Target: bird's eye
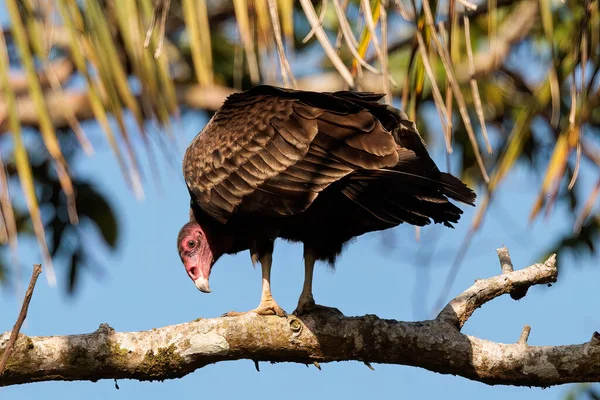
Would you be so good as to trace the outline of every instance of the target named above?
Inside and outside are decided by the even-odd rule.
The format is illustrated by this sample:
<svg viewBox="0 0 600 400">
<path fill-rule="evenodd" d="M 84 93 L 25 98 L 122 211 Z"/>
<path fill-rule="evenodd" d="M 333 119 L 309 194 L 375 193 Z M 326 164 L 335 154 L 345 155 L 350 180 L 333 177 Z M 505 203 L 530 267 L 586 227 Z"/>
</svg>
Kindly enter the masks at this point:
<svg viewBox="0 0 600 400">
<path fill-rule="evenodd" d="M 192 240 L 189 240 L 187 243 L 188 247 L 190 248 L 194 248 L 196 245 L 196 241 Z"/>
</svg>

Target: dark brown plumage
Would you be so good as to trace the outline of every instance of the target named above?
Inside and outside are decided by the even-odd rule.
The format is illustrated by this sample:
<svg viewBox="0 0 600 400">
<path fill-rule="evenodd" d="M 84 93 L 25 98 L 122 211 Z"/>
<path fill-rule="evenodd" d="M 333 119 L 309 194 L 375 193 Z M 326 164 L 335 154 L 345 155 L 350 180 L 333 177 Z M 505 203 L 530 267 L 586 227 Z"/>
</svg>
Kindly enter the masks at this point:
<svg viewBox="0 0 600 400">
<path fill-rule="evenodd" d="M 458 221 L 462 212 L 448 198 L 471 204 L 475 201 L 475 193 L 453 175 L 440 172 L 430 157 L 414 125 L 401 110 L 377 102 L 383 95 L 351 92 L 320 93 L 291 90 L 268 86 L 258 86 L 248 91 L 230 96 L 188 148 L 183 161 L 183 172 L 191 197 L 191 222 L 183 228 L 177 243 L 185 264 L 186 250 L 180 244 L 189 237 L 207 241 L 213 256 L 204 278 L 206 287 L 210 268 L 220 255 L 250 249 L 254 261 L 259 260 L 270 271 L 270 257 L 276 237 L 304 243 L 307 263 L 307 280 L 312 281 L 312 265 L 315 259 L 333 263 L 347 241 L 368 232 L 390 228 L 404 222 L 420 226 L 435 222 L 450 226 Z M 306 283 L 298 310 L 305 312 L 315 306 Z M 264 290 L 259 312 L 282 312 L 272 307 L 261 307 L 273 299 Z M 185 235 L 198 224 L 201 232 Z M 189 274 L 201 290 L 195 274 Z"/>
</svg>

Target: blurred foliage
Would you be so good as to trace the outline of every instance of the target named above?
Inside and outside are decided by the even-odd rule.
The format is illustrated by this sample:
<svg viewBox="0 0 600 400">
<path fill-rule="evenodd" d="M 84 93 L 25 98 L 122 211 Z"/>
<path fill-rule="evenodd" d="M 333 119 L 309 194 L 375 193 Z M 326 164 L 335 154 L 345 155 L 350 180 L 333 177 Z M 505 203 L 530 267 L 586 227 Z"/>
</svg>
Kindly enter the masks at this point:
<svg viewBox="0 0 600 400">
<path fill-rule="evenodd" d="M 588 384 L 580 384 L 578 385 L 574 385 L 570 391 L 565 395 L 565 400 L 600 400 L 600 392 L 597 386 Z"/>
<path fill-rule="evenodd" d="M 538 200 L 530 206 L 532 220 L 561 206 L 569 208 L 573 226 L 547 252 L 598 253 L 599 215 L 597 204 L 600 182 L 592 189 L 577 175 L 585 162 L 587 175 L 600 172 L 600 23 L 599 0 L 393 0 L 251 0 L 247 1 L 185 0 L 141 0 L 118 2 L 111 0 L 3 0 L 10 20 L 4 20 L 0 41 L 0 169 L 6 169 L 10 181 L 22 183 L 24 204 L 8 198 L 7 184 L 0 180 L 0 243 L 15 245 L 16 235 L 36 235 L 46 267 L 50 256 L 63 261 L 71 271 L 71 290 L 86 259 L 90 257 L 80 244 L 90 225 L 96 226 L 100 238 L 114 248 L 119 229 L 111 204 L 89 182 L 78 180 L 70 165 L 75 152 L 93 153 L 93 148 L 78 121 L 92 119 L 98 123 L 133 194 L 142 198 L 144 173 L 138 165 L 140 151 L 151 157 L 149 124 L 158 124 L 165 137 L 153 132 L 162 143 L 171 144 L 171 121 L 183 112 L 214 111 L 228 94 L 261 82 L 315 90 L 359 89 L 384 93 L 416 120 L 426 140 L 442 141 L 468 183 L 479 188 L 480 198 L 470 233 L 478 231 L 505 177 L 520 164 L 539 176 Z M 24 145 L 23 128 L 33 127 L 40 133 Z M 426 115 L 435 108 L 442 131 Z M 0 279 L 8 272 L 0 268 Z"/>
<path fill-rule="evenodd" d="M 52 159 L 44 147 L 32 146 L 29 152 L 32 162 L 31 169 L 43 219 L 44 228 L 50 238 L 49 243 L 50 254 L 56 260 L 67 266 L 69 279 L 66 283 L 67 293 L 72 294 L 76 288 L 82 267 L 87 266 L 98 268 L 98 263 L 91 251 L 98 246 L 91 246 L 92 243 L 104 244 L 108 249 L 113 249 L 117 246 L 119 235 L 119 226 L 118 219 L 108 199 L 97 189 L 92 181 L 73 176 L 72 181 L 76 196 L 79 222 L 76 226 L 70 222 L 67 201 L 52 165 Z M 14 211 L 18 232 L 23 236 L 30 236 L 34 235 L 30 220 L 25 209 L 15 203 Z M 79 149 L 71 132 L 59 132 L 59 136 L 66 159 L 70 161 Z M 10 186 L 18 182 L 17 168 L 14 161 L 8 158 L 5 165 Z M 9 260 L 5 250 L 2 259 Z"/>
</svg>

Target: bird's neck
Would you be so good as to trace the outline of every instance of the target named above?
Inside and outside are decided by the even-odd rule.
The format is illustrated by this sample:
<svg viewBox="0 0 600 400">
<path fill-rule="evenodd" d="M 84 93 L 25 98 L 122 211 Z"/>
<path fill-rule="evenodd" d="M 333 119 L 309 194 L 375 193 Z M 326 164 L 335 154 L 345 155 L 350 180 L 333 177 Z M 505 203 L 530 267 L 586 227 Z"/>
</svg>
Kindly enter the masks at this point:
<svg viewBox="0 0 600 400">
<path fill-rule="evenodd" d="M 224 254 L 228 253 L 232 249 L 234 241 L 234 237 L 217 231 L 207 231 L 205 230 L 208 243 L 212 253 L 214 262 Z"/>
<path fill-rule="evenodd" d="M 198 223 L 201 227 L 204 233 L 212 253 L 214 262 L 224 254 L 228 253 L 232 249 L 234 242 L 234 237 L 229 234 L 220 228 L 219 224 L 214 222 L 209 219 L 203 218 L 196 213 L 191 212 L 191 219 Z"/>
</svg>

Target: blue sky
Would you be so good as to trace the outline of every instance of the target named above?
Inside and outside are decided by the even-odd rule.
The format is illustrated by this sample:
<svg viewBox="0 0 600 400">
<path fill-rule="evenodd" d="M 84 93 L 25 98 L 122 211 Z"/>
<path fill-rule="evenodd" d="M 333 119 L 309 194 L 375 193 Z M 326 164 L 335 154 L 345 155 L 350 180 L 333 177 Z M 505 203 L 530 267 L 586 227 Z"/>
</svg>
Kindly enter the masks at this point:
<svg viewBox="0 0 600 400">
<path fill-rule="evenodd" d="M 92 177 L 109 196 L 120 218 L 122 233 L 117 252 L 111 256 L 98 247 L 105 268 L 101 274 L 85 272 L 76 297 L 68 299 L 61 287 L 66 281 L 65 268 L 56 264 L 60 287 L 51 289 L 42 275 L 38 283 L 23 332 L 29 335 L 59 335 L 92 332 L 103 322 L 120 331 L 135 331 L 193 320 L 198 317 L 216 317 L 229 310 L 247 310 L 257 306 L 260 294 L 260 270 L 252 268 L 247 252 L 222 258 L 214 268 L 211 280 L 212 294 L 201 294 L 186 275 L 175 248 L 176 234 L 188 216 L 188 197 L 179 168 L 183 148 L 204 125 L 206 120 L 201 114 L 191 113 L 184 116 L 176 131 L 182 144 L 176 158 L 169 163 L 161 162 L 163 192 L 158 194 L 150 182 L 146 186 L 146 201 L 137 202 L 127 188 L 109 150 L 93 124 L 86 124 L 88 134 L 96 145 L 97 153 L 93 158 L 78 158 L 76 175 Z M 48 382 L 0 388 L 1 399 L 127 399 L 140 397 L 151 400 L 166 398 L 209 398 L 242 396 L 252 399 L 326 397 L 363 398 L 378 390 L 384 398 L 447 397 L 504 399 L 508 396 L 532 399 L 561 397 L 570 386 L 542 389 L 489 386 L 457 377 L 439 374 L 413 367 L 375 364 L 372 372 L 359 362 L 323 364 L 321 371 L 301 365 L 261 363 L 261 373 L 255 371 L 253 361 L 241 360 L 208 366 L 181 379 L 152 383 L 121 380 L 117 391 L 113 381 L 87 382 Z M 416 243 L 413 229 L 407 226 L 396 228 L 388 239 L 394 247 L 383 246 L 383 235 L 375 233 L 363 236 L 343 254 L 334 273 L 320 264 L 315 273 L 315 298 L 320 303 L 340 308 L 347 315 L 376 314 L 381 317 L 410 321 L 428 318 L 445 279 L 450 264 L 473 216 L 474 208 L 465 208 L 464 220 L 454 230 L 438 227 L 423 229 L 421 243 Z M 551 288 L 535 287 L 522 301 L 516 302 L 507 297 L 497 299 L 477 310 L 465 326 L 464 333 L 507 344 L 517 340 L 524 324 L 532 325 L 530 345 L 574 344 L 587 341 L 600 322 L 598 315 L 590 305 L 600 301 L 597 285 L 600 275 L 596 260 L 576 260 L 566 257 L 560 260 L 560 282 Z M 503 184 L 501 193 L 481 232 L 476 237 L 451 291 L 454 296 L 478 279 L 498 274 L 500 269 L 494 249 L 504 244 L 508 245 L 516 268 L 532 263 L 571 219 L 560 207 L 550 219 L 537 221 L 528 229 L 526 219 L 540 180 L 520 168 Z M 278 242 L 275 249 L 272 286 L 275 298 L 284 309 L 292 312 L 301 289 L 303 272 L 301 246 Z M 10 330 L 15 320 L 21 300 L 5 290 L 1 296 L 0 331 Z M 35 244 L 21 243 L 21 254 L 24 264 L 39 261 Z M 425 257 L 416 256 L 438 239 L 429 266 L 422 265 Z M 444 165 L 444 155 L 437 150 L 435 158 L 439 165 Z M 581 179 L 593 179 L 584 167 Z M 31 269 L 26 268 L 22 279 L 27 282 Z"/>
</svg>

